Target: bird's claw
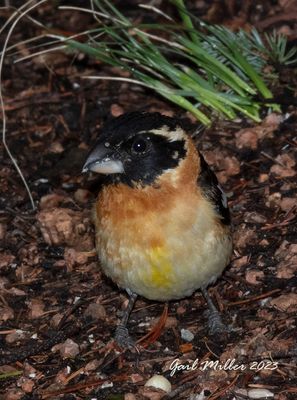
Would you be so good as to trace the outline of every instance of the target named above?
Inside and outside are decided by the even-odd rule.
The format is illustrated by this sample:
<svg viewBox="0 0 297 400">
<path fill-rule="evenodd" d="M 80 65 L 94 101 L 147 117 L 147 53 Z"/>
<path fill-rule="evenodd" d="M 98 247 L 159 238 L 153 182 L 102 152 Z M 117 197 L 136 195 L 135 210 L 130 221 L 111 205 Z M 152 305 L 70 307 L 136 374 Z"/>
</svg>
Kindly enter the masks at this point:
<svg viewBox="0 0 297 400">
<path fill-rule="evenodd" d="M 134 349 L 136 345 L 134 341 L 129 334 L 129 333 L 128 329 L 124 326 L 122 325 L 118 325 L 115 332 L 115 340 L 116 342 L 121 348 L 126 349 Z"/>
<path fill-rule="evenodd" d="M 216 310 L 211 310 L 213 311 L 208 311 L 208 327 L 210 335 L 214 336 L 223 335 L 221 334 L 226 335 L 230 330 L 228 326 L 223 323 L 220 313 Z"/>
</svg>

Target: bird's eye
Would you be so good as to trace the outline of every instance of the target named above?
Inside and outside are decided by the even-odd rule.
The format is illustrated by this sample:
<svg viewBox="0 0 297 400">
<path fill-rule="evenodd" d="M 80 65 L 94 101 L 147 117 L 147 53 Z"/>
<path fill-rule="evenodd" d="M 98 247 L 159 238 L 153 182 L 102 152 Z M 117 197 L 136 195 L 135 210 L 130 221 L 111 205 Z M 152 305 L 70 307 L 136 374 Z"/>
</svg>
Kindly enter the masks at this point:
<svg viewBox="0 0 297 400">
<path fill-rule="evenodd" d="M 137 138 L 137 140 L 136 138 L 132 144 L 131 149 L 131 151 L 132 153 L 140 155 L 140 154 L 144 154 L 149 148 L 149 143 L 146 139 L 142 138 Z"/>
</svg>

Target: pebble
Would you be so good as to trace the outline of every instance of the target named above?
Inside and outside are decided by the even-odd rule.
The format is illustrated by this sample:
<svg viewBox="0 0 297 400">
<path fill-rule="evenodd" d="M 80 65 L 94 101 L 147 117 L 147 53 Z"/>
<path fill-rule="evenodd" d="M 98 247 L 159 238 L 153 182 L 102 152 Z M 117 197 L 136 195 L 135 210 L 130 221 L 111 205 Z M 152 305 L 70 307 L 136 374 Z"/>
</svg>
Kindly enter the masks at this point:
<svg viewBox="0 0 297 400">
<path fill-rule="evenodd" d="M 166 392 L 167 393 L 171 392 L 172 387 L 171 384 L 168 379 L 161 375 L 153 375 L 145 384 L 145 386 L 149 386 L 158 389 L 160 389 Z"/>
<path fill-rule="evenodd" d="M 191 342 L 194 338 L 194 334 L 190 331 L 186 329 L 181 329 L 181 337 L 184 341 L 189 342 Z"/>
<path fill-rule="evenodd" d="M 251 399 L 264 399 L 273 398 L 274 396 L 274 394 L 270 391 L 266 389 L 258 388 L 260 389 L 252 389 L 248 390 L 248 397 Z"/>
</svg>

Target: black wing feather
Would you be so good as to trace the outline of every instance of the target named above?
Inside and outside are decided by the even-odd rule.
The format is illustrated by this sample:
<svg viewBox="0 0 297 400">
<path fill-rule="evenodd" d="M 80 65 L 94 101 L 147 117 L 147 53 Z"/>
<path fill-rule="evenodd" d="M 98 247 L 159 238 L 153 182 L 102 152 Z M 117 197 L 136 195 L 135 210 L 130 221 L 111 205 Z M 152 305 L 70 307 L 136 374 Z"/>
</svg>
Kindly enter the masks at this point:
<svg viewBox="0 0 297 400">
<path fill-rule="evenodd" d="M 223 224 L 228 225 L 230 224 L 230 214 L 227 202 L 227 198 L 220 185 L 215 174 L 210 168 L 202 155 L 198 151 L 200 158 L 200 163 L 201 171 L 197 182 L 202 191 L 203 194 L 208 200 L 212 202 L 217 212 L 221 218 Z"/>
</svg>

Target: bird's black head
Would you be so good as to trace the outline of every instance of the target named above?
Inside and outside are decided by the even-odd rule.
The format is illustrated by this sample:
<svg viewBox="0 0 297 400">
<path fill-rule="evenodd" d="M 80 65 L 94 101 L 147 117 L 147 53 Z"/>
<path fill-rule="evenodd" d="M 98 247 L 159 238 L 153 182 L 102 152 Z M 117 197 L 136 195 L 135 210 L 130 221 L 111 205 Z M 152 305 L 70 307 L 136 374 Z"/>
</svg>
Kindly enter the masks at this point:
<svg viewBox="0 0 297 400">
<path fill-rule="evenodd" d="M 157 113 L 152 113 L 132 112 L 110 120 L 103 128 L 98 141 L 88 157 L 83 168 L 83 172 L 90 170 L 99 173 L 112 175 L 114 181 L 125 183 L 131 186 L 152 184 L 160 176 L 165 172 L 178 166 L 179 162 L 186 156 L 186 144 L 187 136 L 177 120 Z"/>
</svg>

